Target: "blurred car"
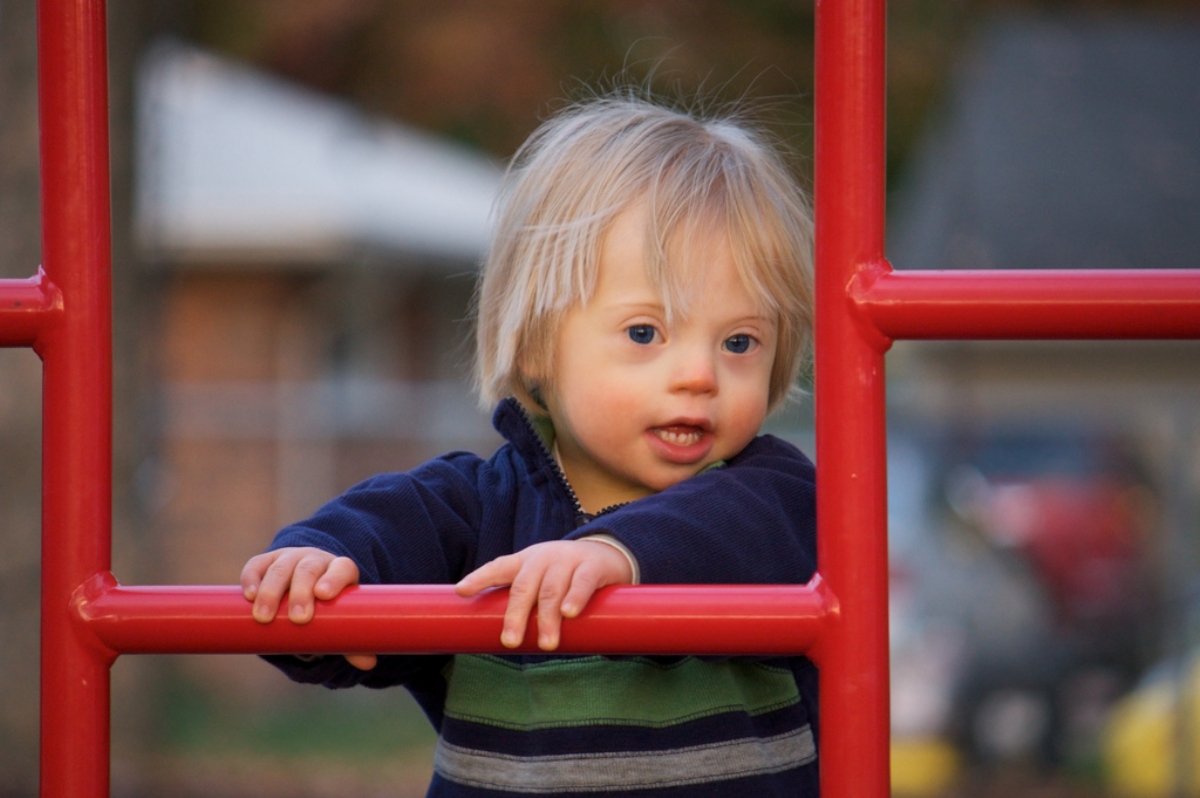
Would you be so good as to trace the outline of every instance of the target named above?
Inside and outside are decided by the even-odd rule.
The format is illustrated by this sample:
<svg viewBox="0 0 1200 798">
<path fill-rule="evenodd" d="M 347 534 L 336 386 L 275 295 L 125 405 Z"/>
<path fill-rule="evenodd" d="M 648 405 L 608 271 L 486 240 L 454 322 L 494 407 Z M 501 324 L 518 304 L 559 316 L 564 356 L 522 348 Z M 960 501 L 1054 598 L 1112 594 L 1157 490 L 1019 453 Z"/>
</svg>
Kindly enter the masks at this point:
<svg viewBox="0 0 1200 798">
<path fill-rule="evenodd" d="M 1020 430 L 961 436 L 950 445 L 945 489 L 948 506 L 964 521 L 979 531 L 996 549 L 1017 551 L 1030 565 L 1053 602 L 1059 626 L 1080 631 L 1097 625 L 1110 632 L 1112 624 L 1126 622 L 1142 608 L 1128 600 L 1141 592 L 1144 567 L 1142 554 L 1146 537 L 1147 488 L 1125 447 L 1115 439 L 1076 432 Z"/>
<path fill-rule="evenodd" d="M 890 440 L 889 487 L 892 649 L 893 779 L 911 785 L 906 794 L 932 793 L 965 764 L 1028 762 L 1034 765 L 1053 765 L 1096 748 L 1105 709 L 1142 665 L 1137 637 L 1150 604 L 1144 575 L 1149 493 L 1126 448 L 1117 439 L 1084 432 L 1027 428 L 1014 430 L 927 431 Z"/>
</svg>

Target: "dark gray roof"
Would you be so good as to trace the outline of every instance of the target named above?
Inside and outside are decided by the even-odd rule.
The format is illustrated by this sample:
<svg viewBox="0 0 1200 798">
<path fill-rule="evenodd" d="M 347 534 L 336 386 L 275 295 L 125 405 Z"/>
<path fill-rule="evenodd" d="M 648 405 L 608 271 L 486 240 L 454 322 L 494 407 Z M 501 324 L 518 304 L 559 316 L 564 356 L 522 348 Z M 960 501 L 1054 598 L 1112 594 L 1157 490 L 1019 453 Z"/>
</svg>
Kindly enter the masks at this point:
<svg viewBox="0 0 1200 798">
<path fill-rule="evenodd" d="M 1179 21 L 1011 18 L 997 21 L 981 36 L 968 63 L 960 70 L 941 118 L 919 150 L 893 199 L 888 254 L 897 268 L 1200 268 L 1200 17 L 1189 24 Z"/>
</svg>

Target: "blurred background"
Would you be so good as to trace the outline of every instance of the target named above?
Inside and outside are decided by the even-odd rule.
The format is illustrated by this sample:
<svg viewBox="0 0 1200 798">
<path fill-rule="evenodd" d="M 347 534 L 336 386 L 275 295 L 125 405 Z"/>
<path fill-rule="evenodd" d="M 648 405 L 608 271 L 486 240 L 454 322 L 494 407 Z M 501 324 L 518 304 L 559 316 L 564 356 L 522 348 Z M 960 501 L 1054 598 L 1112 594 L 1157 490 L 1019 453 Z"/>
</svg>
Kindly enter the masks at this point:
<svg viewBox="0 0 1200 798">
<path fill-rule="evenodd" d="M 230 584 L 277 529 L 372 472 L 407 468 L 450 448 L 490 452 L 499 441 L 470 393 L 468 304 L 488 230 L 488 208 L 505 160 L 544 116 L 586 87 L 631 80 L 671 96 L 750 104 L 790 149 L 797 174 L 808 184 L 812 157 L 813 3 L 800 0 L 443 0 L 437 3 L 394 0 L 121 0 L 109 11 L 116 372 L 114 571 L 123 583 Z M 896 795 L 1200 796 L 1200 582 L 1200 347 L 1192 343 L 945 343 L 897 343 L 889 357 L 894 780 Z M 1200 245 L 1200 10 L 1190 1 L 895 0 L 889 7 L 889 257 L 897 268 L 1194 268 Z M 114 667 L 113 796 L 424 795 L 433 734 L 403 690 L 332 692 L 292 685 L 255 657 L 122 657 Z M 0 349 L 0 797 L 36 795 L 40 366 L 33 352 Z M 0 0 L 0 277 L 28 278 L 39 264 L 35 2 Z M 812 406 L 802 401 L 771 418 L 770 429 L 812 452 Z"/>
</svg>

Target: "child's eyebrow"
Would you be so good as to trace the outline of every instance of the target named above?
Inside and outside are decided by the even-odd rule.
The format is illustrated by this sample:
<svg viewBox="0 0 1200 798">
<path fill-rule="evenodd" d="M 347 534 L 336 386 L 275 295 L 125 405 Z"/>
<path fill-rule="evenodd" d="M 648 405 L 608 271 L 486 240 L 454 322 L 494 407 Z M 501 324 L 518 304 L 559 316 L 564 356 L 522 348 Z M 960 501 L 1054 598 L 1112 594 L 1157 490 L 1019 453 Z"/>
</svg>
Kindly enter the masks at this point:
<svg viewBox="0 0 1200 798">
<path fill-rule="evenodd" d="M 731 317 L 731 320 L 740 323 L 745 322 L 749 322 L 773 325 L 777 324 L 778 314 L 761 311 Z"/>
<path fill-rule="evenodd" d="M 659 315 L 666 315 L 666 308 L 663 302 L 651 302 L 631 301 L 615 303 L 611 306 L 610 312 L 617 316 L 626 316 L 638 314 Z M 777 316 L 769 313 L 757 313 L 741 316 L 730 317 L 719 320 L 722 325 L 743 325 L 747 324 L 756 325 L 766 329 L 775 330 L 778 326 Z M 686 312 L 683 317 L 687 316 Z"/>
<path fill-rule="evenodd" d="M 645 311 L 660 313 L 664 313 L 666 308 L 664 303 L 660 301 L 631 300 L 622 302 L 613 303 L 612 308 L 615 310 L 624 312 Z"/>
</svg>

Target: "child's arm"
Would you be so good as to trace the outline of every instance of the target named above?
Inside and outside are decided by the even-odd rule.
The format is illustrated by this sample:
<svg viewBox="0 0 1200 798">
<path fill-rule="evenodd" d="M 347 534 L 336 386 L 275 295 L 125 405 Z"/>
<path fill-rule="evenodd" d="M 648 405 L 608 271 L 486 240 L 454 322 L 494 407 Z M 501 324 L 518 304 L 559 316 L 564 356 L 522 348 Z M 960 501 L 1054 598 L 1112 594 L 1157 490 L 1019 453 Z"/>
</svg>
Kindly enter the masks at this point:
<svg viewBox="0 0 1200 798">
<path fill-rule="evenodd" d="M 464 577 L 455 587 L 459 595 L 469 597 L 491 587 L 511 586 L 501 637 L 502 644 L 510 648 L 518 646 L 524 638 L 530 613 L 537 604 L 538 647 L 547 651 L 555 650 L 559 643 L 562 618 L 573 618 L 581 612 L 597 589 L 610 585 L 631 584 L 633 577 L 632 563 L 619 549 L 605 543 L 586 540 L 544 542 L 493 560 Z"/>
<path fill-rule="evenodd" d="M 722 468 L 711 470 L 601 516 L 571 533 L 570 538 L 607 533 L 625 545 L 638 561 L 643 584 L 741 584 L 802 583 L 810 579 L 816 568 L 815 509 L 815 472 L 810 461 L 791 445 L 766 435 L 754 442 Z"/>
<path fill-rule="evenodd" d="M 294 589 L 300 601 L 289 600 L 289 615 L 297 622 L 308 622 L 315 610 L 313 599 L 332 597 L 350 584 L 404 584 L 449 583 L 463 575 L 474 561 L 480 511 L 476 481 L 480 458 L 458 452 L 425 464 L 408 473 L 382 474 L 365 481 L 324 505 L 311 518 L 280 530 L 268 552 L 250 560 L 243 571 L 242 585 L 257 617 L 266 622 L 273 618 L 286 591 Z M 265 657 L 294 680 L 334 687 L 384 687 L 413 681 L 441 667 L 429 656 L 354 654 L 346 658 L 328 657 L 311 660 L 272 655 Z M 328 586 L 322 579 L 332 569 Z"/>
<path fill-rule="evenodd" d="M 240 579 L 244 597 L 253 602 L 252 615 L 259 623 L 270 623 L 275 617 L 283 597 L 287 595 L 289 620 L 298 624 L 308 623 L 314 617 L 314 599 L 332 600 L 346 587 L 359 583 L 359 569 L 352 559 L 312 547 L 291 547 L 274 550 L 251 558 L 243 568 Z M 378 658 L 373 654 L 346 654 L 345 659 L 359 670 L 369 670 L 375 667 Z"/>
<path fill-rule="evenodd" d="M 613 536 L 635 558 L 645 583 L 793 583 L 807 581 L 815 570 L 815 484 L 812 463 L 793 447 L 774 438 L 761 438 L 722 468 L 703 474 L 605 515 L 576 530 L 577 539 L 537 544 L 484 565 L 458 583 L 457 593 L 470 596 L 488 587 L 512 585 L 501 640 L 506 647 L 520 645 L 534 604 L 538 606 L 538 646 L 547 651 L 558 647 L 561 619 L 576 617 L 600 586 L 632 583 L 632 562 L 619 549 L 586 538 L 597 535 Z"/>
</svg>

